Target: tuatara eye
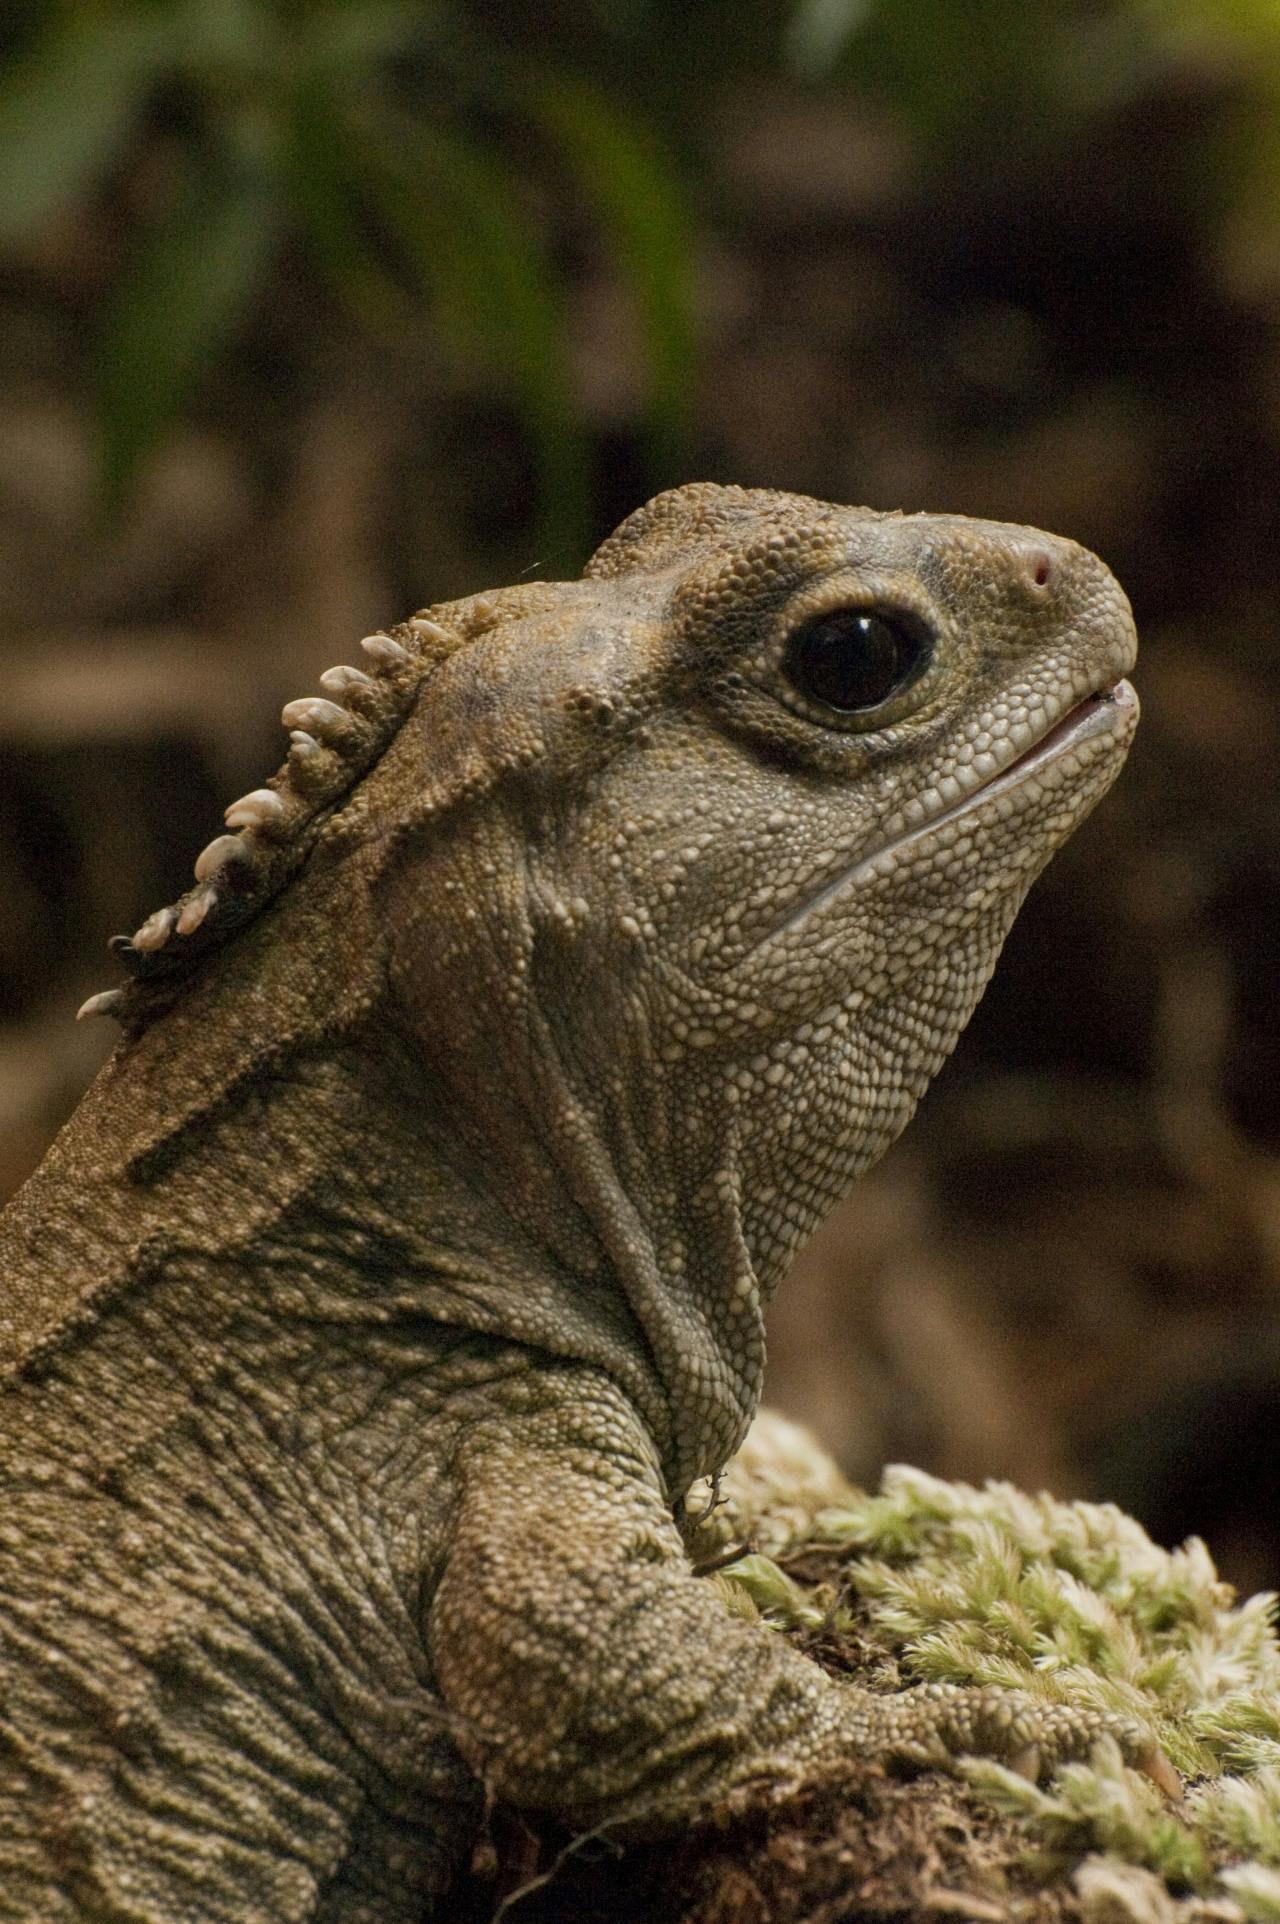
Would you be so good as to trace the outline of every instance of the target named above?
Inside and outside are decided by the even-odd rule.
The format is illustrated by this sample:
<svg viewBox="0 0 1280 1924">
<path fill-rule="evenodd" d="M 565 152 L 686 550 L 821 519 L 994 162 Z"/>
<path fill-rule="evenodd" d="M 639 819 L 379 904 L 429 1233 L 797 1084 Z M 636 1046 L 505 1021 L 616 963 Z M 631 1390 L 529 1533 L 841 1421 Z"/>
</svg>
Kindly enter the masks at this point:
<svg viewBox="0 0 1280 1924">
<path fill-rule="evenodd" d="M 788 640 L 781 666 L 795 688 L 807 701 L 842 714 L 855 714 L 878 708 L 915 678 L 929 660 L 928 635 L 904 616 L 853 609 L 837 609 L 809 620 L 797 628 Z"/>
</svg>

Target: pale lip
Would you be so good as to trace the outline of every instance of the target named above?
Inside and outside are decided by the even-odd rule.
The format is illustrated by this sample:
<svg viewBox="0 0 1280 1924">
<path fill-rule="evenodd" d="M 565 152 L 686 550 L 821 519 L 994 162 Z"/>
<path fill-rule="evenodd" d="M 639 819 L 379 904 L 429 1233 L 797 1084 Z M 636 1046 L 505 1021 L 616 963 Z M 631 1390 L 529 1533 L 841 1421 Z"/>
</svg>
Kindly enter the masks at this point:
<svg viewBox="0 0 1280 1924">
<path fill-rule="evenodd" d="M 1106 689 L 1093 692 L 1069 710 L 1013 760 L 944 809 L 888 841 L 861 858 L 788 916 L 771 940 L 794 929 L 889 856 L 1013 788 L 1093 737 L 1129 734 L 1136 720 L 1139 706 L 1136 691 L 1125 677 Z"/>
<path fill-rule="evenodd" d="M 1124 677 L 1110 688 L 1092 693 L 1071 709 L 1006 767 L 998 771 L 945 811 L 921 826 L 922 830 L 931 829 L 961 813 L 980 798 L 985 799 L 1018 782 L 1090 737 L 1127 730 L 1137 718 L 1139 700 L 1131 683 Z"/>
<path fill-rule="evenodd" d="M 932 832 L 1025 780 L 1091 738 L 1129 733 L 1136 720 L 1139 706 L 1136 691 L 1125 677 L 1108 688 L 1091 693 L 1057 720 L 1044 733 L 1004 767 L 985 779 L 949 806 L 880 847 L 857 864 L 850 876 L 879 861 L 885 854 Z"/>
</svg>

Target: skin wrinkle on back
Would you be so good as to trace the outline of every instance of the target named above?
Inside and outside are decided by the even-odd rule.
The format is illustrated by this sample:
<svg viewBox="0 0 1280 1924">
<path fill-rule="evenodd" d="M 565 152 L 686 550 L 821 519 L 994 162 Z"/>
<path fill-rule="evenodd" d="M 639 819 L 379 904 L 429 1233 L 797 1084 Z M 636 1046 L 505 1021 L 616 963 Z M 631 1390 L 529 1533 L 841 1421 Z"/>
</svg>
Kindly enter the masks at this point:
<svg viewBox="0 0 1280 1924">
<path fill-rule="evenodd" d="M 329 674 L 279 776 L 234 807 L 191 892 L 119 948 L 131 979 L 90 1008 L 119 1018 L 124 1038 L 44 1164 L 0 1221 L 0 1921 L 17 1924 L 408 1924 L 427 1915 L 472 1847 L 486 1796 L 620 1836 L 678 1829 L 746 1784 L 784 1790 L 861 1753 L 936 1762 L 966 1749 L 1051 1763 L 1111 1730 L 1136 1760 L 1148 1746 L 1140 1728 L 996 1691 L 869 1693 L 835 1683 L 777 1637 L 734 1619 L 690 1569 L 674 1511 L 694 1478 L 718 1471 L 740 1442 L 760 1397 L 764 1308 L 799 1243 L 900 1130 L 980 997 L 1026 888 L 1117 775 L 1136 719 L 1129 605 L 1102 563 L 1069 541 L 1004 524 L 843 508 L 781 493 L 697 485 L 657 497 L 605 542 L 577 583 L 528 583 L 432 609 L 366 644 L 363 674 Z M 852 613 L 921 624 L 924 652 L 878 703 L 849 714 L 824 708 L 789 666 L 804 623 Z"/>
</svg>

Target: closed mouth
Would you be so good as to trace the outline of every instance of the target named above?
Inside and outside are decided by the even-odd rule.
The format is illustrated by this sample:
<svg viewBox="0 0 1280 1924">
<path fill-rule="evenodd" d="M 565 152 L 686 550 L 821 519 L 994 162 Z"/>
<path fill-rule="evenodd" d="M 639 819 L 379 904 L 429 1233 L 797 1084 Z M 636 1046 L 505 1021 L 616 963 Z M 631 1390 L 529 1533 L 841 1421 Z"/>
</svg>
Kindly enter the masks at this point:
<svg viewBox="0 0 1280 1924">
<path fill-rule="evenodd" d="M 1005 766 L 991 774 L 950 805 L 900 833 L 862 857 L 794 911 L 771 938 L 789 932 L 886 858 L 1016 787 L 1090 738 L 1120 733 L 1131 726 L 1137 711 L 1137 695 L 1129 681 L 1123 678 L 1110 687 L 1091 693 L 1048 727 L 1046 731 Z"/>
<path fill-rule="evenodd" d="M 1108 734 L 1128 724 L 1137 706 L 1136 692 L 1126 678 L 1110 687 L 1090 694 L 1063 715 L 1006 766 L 986 778 L 957 801 L 885 846 L 897 847 L 948 822 L 1005 789 L 1021 784 L 1027 777 L 1091 737 Z M 885 849 L 866 859 L 875 860 Z"/>
</svg>

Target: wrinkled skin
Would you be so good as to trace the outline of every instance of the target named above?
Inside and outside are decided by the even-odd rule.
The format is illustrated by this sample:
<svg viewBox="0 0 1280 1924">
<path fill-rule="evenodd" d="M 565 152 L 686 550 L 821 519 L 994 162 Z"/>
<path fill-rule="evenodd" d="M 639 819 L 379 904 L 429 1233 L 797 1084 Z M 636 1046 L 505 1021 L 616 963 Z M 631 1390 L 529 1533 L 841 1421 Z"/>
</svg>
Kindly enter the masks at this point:
<svg viewBox="0 0 1280 1924">
<path fill-rule="evenodd" d="M 686 1562 L 671 1506 L 739 1443 L 760 1394 L 763 1308 L 799 1241 L 901 1128 L 974 1007 L 1028 885 L 1117 774 L 1134 724 L 1132 623 L 1122 592 L 1094 556 L 1039 532 L 943 516 L 881 516 L 786 496 L 699 486 L 659 497 L 606 542 L 580 583 L 527 585 L 433 611 L 458 644 L 423 680 L 385 752 L 324 822 L 292 882 L 122 1044 L 0 1233 L 0 1919 L 151 1924 L 419 1919 L 471 1844 L 482 1789 L 577 1825 L 661 1830 L 748 1783 L 786 1785 L 857 1752 L 931 1758 L 965 1748 L 1046 1759 L 1079 1750 L 1098 1730 L 1076 1713 L 975 1691 L 874 1697 L 836 1684 L 770 1634 L 730 1619 Z M 825 708 L 795 677 L 787 637 L 836 609 L 888 612 L 918 639 L 914 680 L 853 715 Z"/>
</svg>

